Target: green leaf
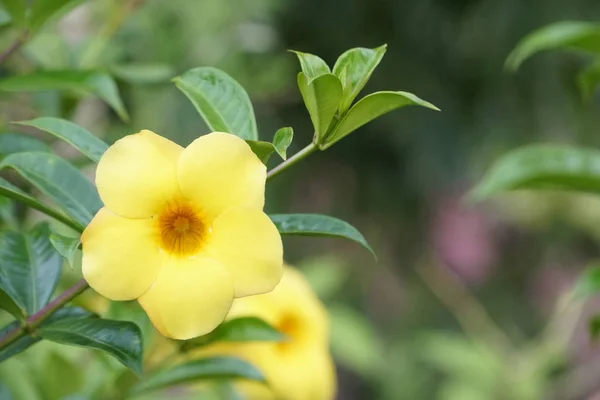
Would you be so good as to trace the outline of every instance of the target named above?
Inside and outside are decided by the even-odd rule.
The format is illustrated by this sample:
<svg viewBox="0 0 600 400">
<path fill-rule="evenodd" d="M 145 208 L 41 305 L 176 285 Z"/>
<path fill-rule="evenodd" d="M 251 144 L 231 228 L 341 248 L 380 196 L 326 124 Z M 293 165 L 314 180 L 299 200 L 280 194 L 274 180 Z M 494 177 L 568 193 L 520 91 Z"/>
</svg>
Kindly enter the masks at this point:
<svg viewBox="0 0 600 400">
<path fill-rule="evenodd" d="M 309 83 L 316 78 L 322 75 L 331 73 L 330 69 L 326 62 L 319 57 L 315 55 L 309 53 L 305 53 L 291 50 L 291 52 L 295 53 L 299 60 L 301 66 L 302 72 L 304 72 L 308 79 Z"/>
<path fill-rule="evenodd" d="M 0 362 L 10 358 L 17 354 L 21 353 L 32 345 L 39 341 L 41 339 L 28 336 L 23 336 L 4 348 L 0 349 Z M 0 338 L 6 334 L 16 328 L 20 326 L 20 321 L 15 321 L 1 329 L 0 330 Z"/>
<path fill-rule="evenodd" d="M 259 370 L 250 364 L 240 359 L 233 357 L 211 357 L 184 363 L 149 376 L 132 388 L 132 393 L 137 394 L 156 390 L 188 382 L 205 380 L 210 379 L 232 379 L 239 378 L 263 382 L 265 378 Z"/>
<path fill-rule="evenodd" d="M 225 322 L 220 325 L 212 332 L 206 335 L 193 339 L 184 342 L 182 346 L 186 351 L 193 348 L 200 347 L 216 342 L 222 342 L 273 341 L 277 342 L 286 340 L 286 336 L 262 319 L 255 317 L 240 317 Z"/>
<path fill-rule="evenodd" d="M 271 156 L 275 152 L 275 148 L 272 143 L 264 141 L 246 140 L 246 142 L 257 157 L 266 165 Z"/>
<path fill-rule="evenodd" d="M 471 192 L 469 196 L 471 200 L 478 201 L 499 193 L 520 189 L 554 189 L 579 191 L 591 193 L 600 193 L 600 151 L 586 148 L 578 148 L 562 145 L 541 144 L 525 146 L 509 152 L 496 161 L 479 183 Z"/>
<path fill-rule="evenodd" d="M 600 266 L 594 266 L 588 268 L 581 273 L 578 278 L 574 286 L 574 294 L 579 297 L 584 298 L 588 298 L 598 294 L 600 294 Z"/>
<path fill-rule="evenodd" d="M 25 320 L 25 313 L 24 309 L 15 302 L 8 293 L 5 292 L 1 287 L 3 285 L 0 285 L 0 310 L 1 309 L 6 311 L 12 315 L 18 320 L 21 321 Z"/>
<path fill-rule="evenodd" d="M 600 58 L 593 63 L 582 70 L 578 75 L 578 83 L 579 89 L 584 100 L 589 100 L 593 95 L 595 91 L 600 83 Z"/>
<path fill-rule="evenodd" d="M 421 106 L 439 111 L 439 109 L 430 103 L 421 99 L 413 94 L 406 92 L 381 91 L 370 94 L 364 97 L 355 104 L 350 109 L 335 126 L 322 143 L 320 149 L 326 149 L 352 132 L 367 123 L 382 115 L 399 108 L 407 106 Z"/>
<path fill-rule="evenodd" d="M 28 8 L 27 4 L 27 0 L 0 0 L 0 2 L 6 10 L 10 15 L 12 20 L 17 26 L 22 27 L 26 27 L 27 23 L 26 13 Z"/>
<path fill-rule="evenodd" d="M 31 136 L 25 134 L 5 132 L 6 133 L 0 133 L 0 156 L 3 157 L 9 154 L 28 151 L 34 151 L 49 152 L 50 150 L 49 146 L 43 142 Z"/>
<path fill-rule="evenodd" d="M 49 133 L 70 144 L 91 160 L 95 162 L 99 162 L 100 158 L 108 148 L 107 144 L 85 129 L 67 120 L 50 117 L 42 117 L 31 120 L 15 122 L 15 124 L 34 127 L 38 129 Z"/>
<path fill-rule="evenodd" d="M 0 362 L 1 362 L 27 349 L 27 348 L 41 340 L 40 336 L 33 336 L 27 335 L 20 338 L 6 347 L 0 350 Z M 42 325 L 47 325 L 66 318 L 82 318 L 92 316 L 93 314 L 79 307 L 65 307 L 60 309 L 50 316 Z M 16 321 L 0 329 L 0 337 L 12 330 L 19 327 L 20 323 Z"/>
<path fill-rule="evenodd" d="M 600 336 L 600 315 L 596 315 L 592 316 L 588 321 L 588 330 L 590 337 L 591 341 L 596 341 Z"/>
<path fill-rule="evenodd" d="M 285 161 L 287 157 L 287 149 L 292 142 L 293 138 L 293 129 L 290 127 L 284 127 L 277 130 L 274 136 L 273 141 L 273 146 L 275 150 L 280 156 Z"/>
<path fill-rule="evenodd" d="M 81 232 L 85 227 L 85 225 L 72 220 L 60 212 L 53 209 L 38 201 L 34 198 L 17 187 L 0 177 L 0 196 L 3 196 L 7 198 L 13 199 L 54 218 L 77 231 Z"/>
<path fill-rule="evenodd" d="M 365 85 L 380 62 L 386 52 L 387 44 L 374 49 L 364 48 L 357 48 L 351 49 L 343 53 L 337 60 L 333 68 L 333 73 L 339 78 L 342 83 L 343 89 L 343 94 L 340 105 L 339 111 L 341 115 L 349 109 L 353 101 Z"/>
<path fill-rule="evenodd" d="M 47 223 L 41 223 L 30 232 L 26 234 L 9 231 L 0 233 L 0 289 L 9 296 L 20 309 L 23 316 L 31 315 L 38 311 L 47 304 L 59 280 L 61 271 L 61 261 L 59 256 L 52 246 L 49 239 L 50 229 Z"/>
<path fill-rule="evenodd" d="M 265 165 L 266 165 L 272 154 L 276 152 L 284 161 L 287 157 L 286 151 L 293 139 L 293 130 L 291 127 L 281 128 L 274 134 L 273 143 L 262 141 L 246 140 L 251 149 Z"/>
<path fill-rule="evenodd" d="M 29 14 L 29 28 L 34 31 L 38 29 L 47 21 L 54 16 L 64 13 L 73 8 L 77 5 L 83 2 L 83 0 L 36 0 L 31 3 Z"/>
<path fill-rule="evenodd" d="M 128 115 L 120 97 L 116 83 L 111 76 L 103 72 L 70 70 L 66 71 L 40 71 L 25 75 L 11 76 L 0 80 L 0 91 L 19 92 L 56 90 L 63 91 L 74 91 L 97 96 L 107 103 L 119 116 L 124 121 L 128 121 Z"/>
<path fill-rule="evenodd" d="M 124 365 L 138 374 L 142 372 L 142 337 L 139 327 L 133 322 L 108 320 L 97 318 L 79 318 L 62 319 L 41 327 L 38 332 L 42 338 L 63 344 L 98 349 L 111 355 Z"/>
<path fill-rule="evenodd" d="M 188 98 L 193 104 L 209 127 L 214 131 L 228 132 L 247 140 L 258 140 L 258 133 L 253 108 L 247 93 L 241 85 L 226 73 L 215 68 L 207 67 L 201 67 L 189 70 L 182 75 L 173 79 L 176 85 Z"/>
<path fill-rule="evenodd" d="M 82 175 L 80 171 L 63 159 L 50 153 L 33 152 L 11 154 L 0 163 L 0 169 L 10 167 L 17 171 L 32 184 L 54 201 L 58 205 L 71 217 L 84 226 L 88 224 L 97 211 L 101 208 L 102 203 L 94 185 Z"/>
<path fill-rule="evenodd" d="M 167 83 L 175 74 L 175 70 L 172 66 L 165 64 L 130 63 L 131 64 L 126 64 L 114 65 L 110 67 L 111 74 L 117 78 L 132 84 L 148 84 Z"/>
<path fill-rule="evenodd" d="M 214 341 L 238 342 L 251 341 L 282 341 L 287 338 L 272 326 L 260 318 L 252 317 L 240 317 L 225 322 L 218 326 L 212 334 Z"/>
<path fill-rule="evenodd" d="M 50 241 L 53 246 L 56 250 L 62 257 L 66 259 L 69 265 L 73 269 L 74 267 L 74 259 L 79 247 L 80 243 L 81 243 L 80 238 L 74 238 L 62 236 L 55 233 L 50 234 Z"/>
<path fill-rule="evenodd" d="M 600 25 L 595 23 L 571 21 L 561 21 L 543 27 L 528 35 L 519 42 L 509 55 L 504 66 L 511 71 L 516 71 L 525 60 L 533 55 L 542 51 L 560 48 L 568 49 L 589 51 L 595 53 L 600 53 Z"/>
<path fill-rule="evenodd" d="M 298 73 L 298 86 L 314 127 L 315 133 L 315 139 L 317 143 L 321 143 L 337 111 L 342 94 L 342 85 L 338 78 L 332 74 L 325 74 L 318 77 L 311 81 L 304 72 Z"/>
<path fill-rule="evenodd" d="M 269 216 L 276 226 L 279 232 L 283 235 L 316 236 L 333 237 L 344 238 L 355 242 L 361 245 L 372 253 L 376 259 L 376 256 L 373 250 L 359 231 L 348 223 L 336 218 L 324 215 L 314 214 L 274 214 Z"/>
</svg>

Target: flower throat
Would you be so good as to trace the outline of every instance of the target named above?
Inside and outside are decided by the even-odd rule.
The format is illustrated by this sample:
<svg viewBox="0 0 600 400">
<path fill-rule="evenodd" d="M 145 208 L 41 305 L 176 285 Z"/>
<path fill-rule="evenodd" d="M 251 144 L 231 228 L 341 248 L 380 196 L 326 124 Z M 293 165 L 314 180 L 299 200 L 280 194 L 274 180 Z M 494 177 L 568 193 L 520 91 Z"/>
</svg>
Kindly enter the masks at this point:
<svg viewBox="0 0 600 400">
<path fill-rule="evenodd" d="M 175 205 L 170 205 L 160 214 L 158 219 L 160 235 L 161 247 L 170 254 L 180 256 L 188 256 L 195 253 L 201 248 L 206 232 L 206 226 L 196 211 L 188 205 L 177 204 Z"/>
</svg>

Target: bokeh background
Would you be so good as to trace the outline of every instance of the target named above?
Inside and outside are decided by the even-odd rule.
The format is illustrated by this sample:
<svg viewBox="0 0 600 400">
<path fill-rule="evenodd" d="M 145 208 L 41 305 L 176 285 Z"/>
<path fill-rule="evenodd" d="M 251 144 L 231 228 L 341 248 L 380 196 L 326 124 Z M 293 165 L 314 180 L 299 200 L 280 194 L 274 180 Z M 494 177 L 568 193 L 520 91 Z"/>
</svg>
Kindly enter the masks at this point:
<svg viewBox="0 0 600 400">
<path fill-rule="evenodd" d="M 596 198 L 555 192 L 515 193 L 476 205 L 465 203 L 464 196 L 498 156 L 521 145 L 538 142 L 569 143 L 592 146 L 600 145 L 598 100 L 583 102 L 576 86 L 576 73 L 586 61 L 585 56 L 556 52 L 534 56 L 515 74 L 503 69 L 507 54 L 524 35 L 546 24 L 563 20 L 596 20 L 600 15 L 600 3 L 592 0 L 104 0 L 88 0 L 34 38 L 0 70 L 3 75 L 43 68 L 106 68 L 117 76 L 120 90 L 131 117 L 125 124 L 102 102 L 91 97 L 78 102 L 70 94 L 52 92 L 0 97 L 0 118 L 8 131 L 7 121 L 44 115 L 70 118 L 111 142 L 140 129 L 150 129 L 185 145 L 208 130 L 195 110 L 169 79 L 190 68 L 208 65 L 223 69 L 246 87 L 255 106 L 261 139 L 270 139 L 277 128 L 292 125 L 295 135 L 289 154 L 311 142 L 311 124 L 294 81 L 300 65 L 288 48 L 316 54 L 332 64 L 340 53 L 352 47 L 376 47 L 387 42 L 388 52 L 363 92 L 398 90 L 410 91 L 440 107 L 441 114 L 418 108 L 399 110 L 368 124 L 326 152 L 315 154 L 269 185 L 268 212 L 319 212 L 345 219 L 362 231 L 380 257 L 377 262 L 362 248 L 343 241 L 305 238 L 285 239 L 287 261 L 303 269 L 330 311 L 332 322 L 332 350 L 338 366 L 339 399 L 420 399 L 465 400 L 591 399 L 600 389 L 600 354 L 586 334 L 586 316 L 600 310 L 600 304 L 561 303 L 577 274 L 599 256 L 600 203 Z M 1 48 L 8 46 L 14 33 L 2 30 Z"/>
</svg>

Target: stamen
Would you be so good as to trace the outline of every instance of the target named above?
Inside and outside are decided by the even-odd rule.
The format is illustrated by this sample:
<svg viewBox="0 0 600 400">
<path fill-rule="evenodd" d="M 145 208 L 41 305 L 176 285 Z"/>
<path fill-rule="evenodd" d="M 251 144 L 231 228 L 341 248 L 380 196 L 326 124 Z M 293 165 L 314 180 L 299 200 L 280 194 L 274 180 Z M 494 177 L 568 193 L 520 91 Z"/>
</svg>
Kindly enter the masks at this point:
<svg viewBox="0 0 600 400">
<path fill-rule="evenodd" d="M 161 244 L 164 250 L 173 255 L 182 256 L 187 256 L 193 254 L 199 250 L 202 245 L 206 232 L 206 227 L 198 212 L 191 207 L 183 203 L 173 203 L 168 205 L 158 218 L 158 224 L 160 235 Z"/>
</svg>

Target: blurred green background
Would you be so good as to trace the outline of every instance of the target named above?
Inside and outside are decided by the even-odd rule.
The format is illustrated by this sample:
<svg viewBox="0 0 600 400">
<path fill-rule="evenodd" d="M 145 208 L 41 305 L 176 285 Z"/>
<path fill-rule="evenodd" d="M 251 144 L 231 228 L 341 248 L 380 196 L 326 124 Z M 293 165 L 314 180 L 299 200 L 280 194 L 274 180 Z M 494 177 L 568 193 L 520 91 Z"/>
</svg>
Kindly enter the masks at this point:
<svg viewBox="0 0 600 400">
<path fill-rule="evenodd" d="M 592 21 L 600 17 L 600 3 L 593 0 L 168 0 L 88 0 L 47 27 L 0 68 L 2 76 L 39 69 L 100 68 L 114 73 L 131 120 L 125 124 L 100 99 L 75 97 L 68 93 L 4 94 L 0 98 L 0 121 L 11 131 L 8 121 L 45 115 L 68 118 L 113 142 L 123 135 L 148 128 L 185 145 L 208 130 L 195 110 L 169 79 L 190 68 L 207 65 L 224 69 L 247 89 L 255 107 L 261 139 L 269 139 L 280 126 L 292 126 L 296 134 L 289 155 L 311 142 L 311 123 L 295 84 L 299 66 L 288 48 L 316 54 L 332 64 L 339 54 L 351 47 L 376 47 L 387 42 L 389 50 L 364 91 L 406 90 L 442 108 L 441 114 L 418 108 L 403 109 L 372 122 L 326 152 L 315 154 L 269 186 L 267 210 L 271 212 L 319 212 L 339 217 L 359 228 L 380 256 L 377 263 L 360 247 L 342 241 L 306 238 L 286 240 L 286 261 L 303 268 L 332 313 L 332 348 L 338 364 L 339 399 L 435 399 L 446 400 L 511 399 L 587 399 L 600 398 L 600 354 L 587 337 L 584 315 L 594 314 L 594 304 L 561 306 L 560 300 L 579 271 L 598 258 L 600 202 L 587 196 L 548 192 L 510 194 L 484 204 L 466 205 L 462 198 L 495 159 L 509 150 L 533 142 L 573 143 L 597 147 L 600 143 L 598 101 L 583 102 L 574 80 L 586 57 L 556 52 L 535 56 L 516 73 L 505 72 L 504 61 L 519 39 L 536 28 L 560 20 Z M 0 33 L 0 48 L 8 48 L 16 32 L 5 26 Z"/>
</svg>

